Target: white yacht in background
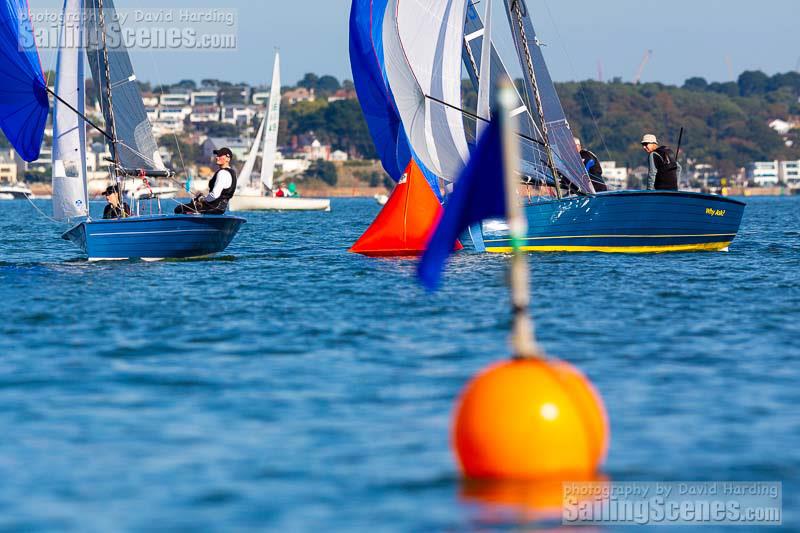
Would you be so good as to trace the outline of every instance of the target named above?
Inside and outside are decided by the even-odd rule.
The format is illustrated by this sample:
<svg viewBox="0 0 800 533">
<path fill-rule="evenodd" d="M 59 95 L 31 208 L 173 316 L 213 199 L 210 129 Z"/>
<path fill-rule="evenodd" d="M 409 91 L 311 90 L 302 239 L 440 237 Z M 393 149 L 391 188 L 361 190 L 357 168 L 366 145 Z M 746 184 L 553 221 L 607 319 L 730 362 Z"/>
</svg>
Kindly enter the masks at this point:
<svg viewBox="0 0 800 533">
<path fill-rule="evenodd" d="M 231 211 L 258 211 L 263 210 L 300 211 L 330 211 L 330 199 L 304 198 L 293 196 L 273 196 L 274 186 L 274 171 L 277 147 L 281 95 L 280 90 L 280 68 L 279 55 L 276 51 L 270 93 L 267 111 L 257 133 L 246 162 L 239 175 L 237 191 L 229 204 Z M 263 146 L 260 181 L 254 187 L 251 182 L 251 175 L 254 169 L 263 136 Z"/>
<path fill-rule="evenodd" d="M 0 185 L 0 200 L 34 199 L 34 196 L 30 188 L 23 184 L 15 183 L 16 184 Z"/>
</svg>

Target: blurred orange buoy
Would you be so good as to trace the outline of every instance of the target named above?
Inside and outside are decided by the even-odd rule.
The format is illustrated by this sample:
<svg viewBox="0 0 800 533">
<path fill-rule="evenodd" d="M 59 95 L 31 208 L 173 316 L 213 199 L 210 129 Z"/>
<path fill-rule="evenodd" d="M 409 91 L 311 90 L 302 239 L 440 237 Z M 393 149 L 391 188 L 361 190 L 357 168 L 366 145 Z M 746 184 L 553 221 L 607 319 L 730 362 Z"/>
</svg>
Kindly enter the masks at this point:
<svg viewBox="0 0 800 533">
<path fill-rule="evenodd" d="M 469 383 L 460 400 L 455 415 L 453 443 L 463 474 L 470 478 L 541 479 L 568 476 L 589 476 L 595 473 L 606 457 L 609 438 L 607 416 L 601 399 L 587 378 L 574 367 L 563 361 L 536 359 L 516 359 L 494 365 Z"/>
</svg>

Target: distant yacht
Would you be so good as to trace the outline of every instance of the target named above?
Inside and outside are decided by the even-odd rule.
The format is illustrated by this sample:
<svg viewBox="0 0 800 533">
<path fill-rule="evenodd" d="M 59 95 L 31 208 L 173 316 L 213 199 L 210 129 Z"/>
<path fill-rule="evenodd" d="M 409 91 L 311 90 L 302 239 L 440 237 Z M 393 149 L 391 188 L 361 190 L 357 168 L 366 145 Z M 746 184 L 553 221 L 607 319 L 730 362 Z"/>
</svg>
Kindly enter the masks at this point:
<svg viewBox="0 0 800 533">
<path fill-rule="evenodd" d="M 0 185 L 0 200 L 12 200 L 34 198 L 34 196 L 30 188 L 23 184 L 19 183 L 4 185 Z"/>
<path fill-rule="evenodd" d="M 279 55 L 276 51 L 274 63 L 273 74 L 267 111 L 257 133 L 246 162 L 239 175 L 237 192 L 229 204 L 232 211 L 256 211 L 269 210 L 292 211 L 330 211 L 330 199 L 302 198 L 294 196 L 273 196 L 274 186 L 274 171 L 277 148 L 277 142 L 281 96 L 280 91 L 280 64 Z M 260 180 L 256 186 L 251 186 L 251 177 L 263 137 L 261 173 Z"/>
</svg>

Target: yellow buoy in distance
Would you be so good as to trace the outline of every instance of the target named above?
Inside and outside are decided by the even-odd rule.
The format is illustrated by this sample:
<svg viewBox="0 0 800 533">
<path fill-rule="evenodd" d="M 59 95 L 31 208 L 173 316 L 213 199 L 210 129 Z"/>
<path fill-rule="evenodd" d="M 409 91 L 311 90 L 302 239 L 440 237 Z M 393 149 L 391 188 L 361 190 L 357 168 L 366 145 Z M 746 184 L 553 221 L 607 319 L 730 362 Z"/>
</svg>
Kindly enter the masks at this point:
<svg viewBox="0 0 800 533">
<path fill-rule="evenodd" d="M 475 378 L 466 388 L 457 406 L 453 431 L 453 445 L 464 475 L 471 478 L 510 478 L 523 479 L 566 478 L 570 476 L 589 476 L 597 471 L 607 455 L 609 434 L 606 412 L 601 399 L 585 376 L 567 362 L 528 358 L 498 363 Z"/>
</svg>

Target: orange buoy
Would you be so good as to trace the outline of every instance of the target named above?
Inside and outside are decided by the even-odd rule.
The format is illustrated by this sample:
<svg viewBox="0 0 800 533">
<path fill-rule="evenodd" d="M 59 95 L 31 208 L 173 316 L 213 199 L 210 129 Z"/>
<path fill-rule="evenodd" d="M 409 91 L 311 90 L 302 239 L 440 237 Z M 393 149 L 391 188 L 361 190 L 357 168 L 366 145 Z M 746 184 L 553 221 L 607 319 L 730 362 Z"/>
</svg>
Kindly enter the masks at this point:
<svg viewBox="0 0 800 533">
<path fill-rule="evenodd" d="M 569 476 L 592 476 L 605 459 L 608 450 L 609 432 L 606 412 L 601 399 L 589 381 L 582 373 L 566 362 L 541 359 L 517 359 L 496 364 L 470 382 L 461 397 L 456 411 L 453 432 L 453 443 L 463 474 L 470 478 L 542 479 Z"/>
</svg>

